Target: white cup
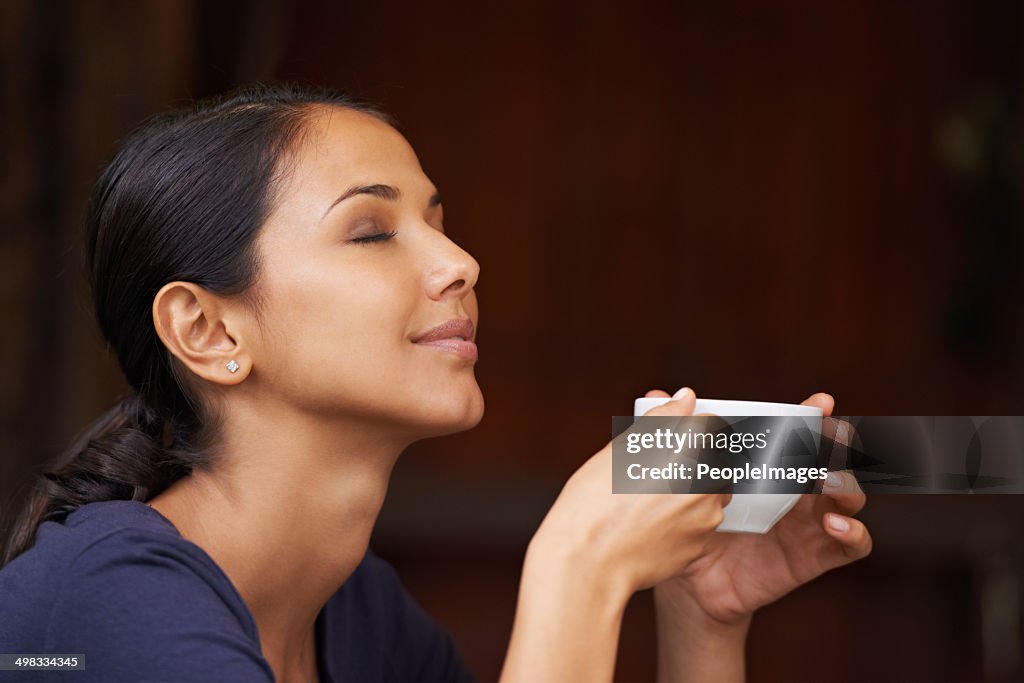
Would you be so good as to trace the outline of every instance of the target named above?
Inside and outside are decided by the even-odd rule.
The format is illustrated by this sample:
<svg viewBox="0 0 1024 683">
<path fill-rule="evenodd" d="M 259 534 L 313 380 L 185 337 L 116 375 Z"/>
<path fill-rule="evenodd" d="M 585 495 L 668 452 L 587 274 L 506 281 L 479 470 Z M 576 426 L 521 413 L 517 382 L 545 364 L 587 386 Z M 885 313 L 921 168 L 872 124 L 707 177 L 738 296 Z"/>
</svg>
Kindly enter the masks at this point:
<svg viewBox="0 0 1024 683">
<path fill-rule="evenodd" d="M 756 494 L 734 494 L 730 502 L 724 509 L 725 516 L 717 531 L 727 532 L 766 533 L 799 501 L 800 494 Z M 823 411 L 819 408 L 801 405 L 765 402 L 709 399 L 697 398 L 694 414 L 711 414 L 725 417 L 732 416 L 787 416 L 822 419 Z M 671 398 L 661 397 L 644 397 L 635 399 L 634 416 L 639 418 L 652 408 L 668 402 Z M 820 436 L 820 422 L 814 432 Z"/>
</svg>

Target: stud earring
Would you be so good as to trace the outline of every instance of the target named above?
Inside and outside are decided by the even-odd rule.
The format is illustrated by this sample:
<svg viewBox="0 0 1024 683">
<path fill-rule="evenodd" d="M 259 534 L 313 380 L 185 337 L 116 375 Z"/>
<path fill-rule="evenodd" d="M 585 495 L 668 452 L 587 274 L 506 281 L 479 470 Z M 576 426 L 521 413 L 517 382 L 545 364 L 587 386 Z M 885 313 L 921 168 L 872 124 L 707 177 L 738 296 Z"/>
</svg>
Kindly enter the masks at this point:
<svg viewBox="0 0 1024 683">
<path fill-rule="evenodd" d="M 238 371 L 240 367 L 238 363 L 233 359 L 226 363 L 226 367 L 232 374 Z"/>
</svg>

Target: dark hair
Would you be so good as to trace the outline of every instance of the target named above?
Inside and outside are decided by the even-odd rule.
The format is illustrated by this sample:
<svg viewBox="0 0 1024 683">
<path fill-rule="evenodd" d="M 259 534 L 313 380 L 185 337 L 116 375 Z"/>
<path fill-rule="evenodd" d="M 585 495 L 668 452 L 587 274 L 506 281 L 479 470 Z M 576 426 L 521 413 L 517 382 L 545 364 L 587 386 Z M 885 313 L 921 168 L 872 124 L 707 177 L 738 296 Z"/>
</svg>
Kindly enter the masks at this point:
<svg viewBox="0 0 1024 683">
<path fill-rule="evenodd" d="M 151 118 L 125 139 L 99 179 L 90 200 L 87 224 L 86 263 L 99 328 L 115 354 L 132 391 L 81 435 L 39 478 L 7 539 L 0 567 L 33 545 L 37 529 L 43 521 L 62 521 L 72 511 L 90 502 L 119 499 L 145 501 L 159 494 L 175 481 L 208 464 L 220 417 L 211 402 L 201 403 L 188 374 L 158 338 L 152 319 L 152 302 L 160 287 L 171 281 L 189 281 L 224 297 L 238 295 L 259 315 L 257 235 L 276 200 L 276 194 L 288 170 L 288 159 L 315 105 L 345 107 L 391 122 L 381 111 L 340 91 L 286 84 L 252 86 Z"/>
</svg>

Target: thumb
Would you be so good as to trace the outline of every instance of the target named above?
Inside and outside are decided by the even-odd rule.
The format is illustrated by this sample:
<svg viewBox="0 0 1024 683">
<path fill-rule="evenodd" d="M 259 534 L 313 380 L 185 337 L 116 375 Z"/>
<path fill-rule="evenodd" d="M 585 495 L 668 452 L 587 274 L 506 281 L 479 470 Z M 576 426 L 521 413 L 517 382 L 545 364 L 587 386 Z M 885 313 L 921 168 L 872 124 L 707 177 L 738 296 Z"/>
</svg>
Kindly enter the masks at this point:
<svg viewBox="0 0 1024 683">
<path fill-rule="evenodd" d="M 695 408 L 696 396 L 693 390 L 688 387 L 684 387 L 675 393 L 670 401 L 662 405 L 654 407 L 644 414 L 646 416 L 688 416 L 693 414 Z"/>
</svg>

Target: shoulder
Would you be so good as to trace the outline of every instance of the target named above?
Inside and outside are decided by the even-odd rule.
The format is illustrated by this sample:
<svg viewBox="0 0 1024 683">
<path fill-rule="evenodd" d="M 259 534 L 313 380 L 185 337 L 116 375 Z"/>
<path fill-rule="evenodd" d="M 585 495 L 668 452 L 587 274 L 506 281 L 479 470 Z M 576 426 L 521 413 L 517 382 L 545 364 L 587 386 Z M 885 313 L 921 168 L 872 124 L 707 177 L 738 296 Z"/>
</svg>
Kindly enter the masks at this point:
<svg viewBox="0 0 1024 683">
<path fill-rule="evenodd" d="M 182 538 L 166 520 L 140 502 L 112 501 L 76 511 L 60 529 L 48 529 L 24 557 L 24 568 L 10 580 L 20 585 L 33 612 L 28 619 L 36 621 L 36 650 L 48 652 L 81 653 L 86 657 L 86 669 L 105 679 L 168 680 L 202 679 L 272 681 L 272 674 L 260 651 L 255 623 L 228 578 L 201 549 Z M 26 578 L 26 568 L 49 578 L 41 582 Z"/>
</svg>

